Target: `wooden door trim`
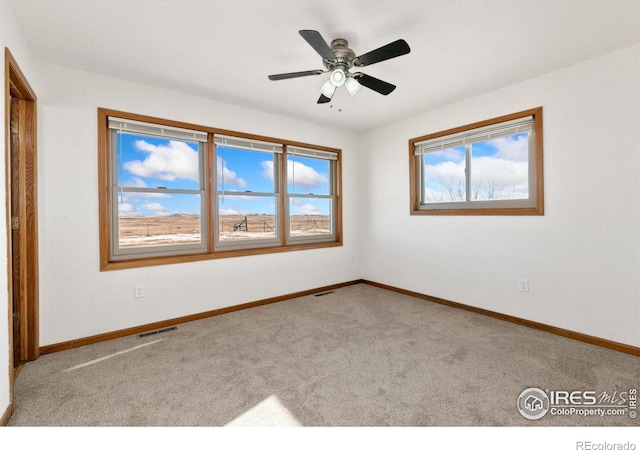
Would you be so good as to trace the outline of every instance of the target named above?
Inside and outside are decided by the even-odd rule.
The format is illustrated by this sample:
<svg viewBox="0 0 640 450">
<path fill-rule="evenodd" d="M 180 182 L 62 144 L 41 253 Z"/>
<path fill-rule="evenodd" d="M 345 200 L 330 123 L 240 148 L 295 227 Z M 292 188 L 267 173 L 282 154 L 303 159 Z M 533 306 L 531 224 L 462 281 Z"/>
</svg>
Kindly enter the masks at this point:
<svg viewBox="0 0 640 450">
<path fill-rule="evenodd" d="M 24 178 L 24 193 L 20 193 L 22 202 L 18 215 L 18 219 L 24 232 L 20 234 L 20 247 L 26 249 L 27 267 L 21 268 L 20 277 L 24 284 L 25 299 L 21 304 L 21 351 L 20 360 L 29 361 L 37 359 L 39 355 L 39 298 L 37 204 L 37 97 L 10 51 L 5 47 L 5 84 L 4 88 L 5 102 L 5 179 L 6 191 L 5 206 L 7 238 L 8 311 L 9 335 L 10 402 L 13 406 L 13 382 L 16 372 L 14 365 L 13 344 L 13 292 L 12 279 L 13 275 L 12 254 L 11 203 L 12 194 L 10 142 L 11 138 L 11 97 L 19 99 L 19 126 L 17 131 L 21 144 L 21 156 L 24 164 L 20 165 L 20 176 Z M 29 270 L 30 276 L 26 277 Z"/>
</svg>

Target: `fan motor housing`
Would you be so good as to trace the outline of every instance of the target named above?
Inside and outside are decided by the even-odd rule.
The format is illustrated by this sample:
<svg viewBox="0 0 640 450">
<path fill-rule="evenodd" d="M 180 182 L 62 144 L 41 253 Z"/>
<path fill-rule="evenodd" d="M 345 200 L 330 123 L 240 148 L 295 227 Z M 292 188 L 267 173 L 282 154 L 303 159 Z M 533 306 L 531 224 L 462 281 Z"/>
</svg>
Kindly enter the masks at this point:
<svg viewBox="0 0 640 450">
<path fill-rule="evenodd" d="M 327 69 L 332 70 L 339 67 L 345 70 L 345 71 L 353 67 L 354 61 L 356 58 L 355 52 L 348 47 L 348 42 L 346 39 L 339 38 L 332 40 L 331 49 L 335 56 L 335 60 L 330 60 L 324 59 L 323 62 Z"/>
</svg>

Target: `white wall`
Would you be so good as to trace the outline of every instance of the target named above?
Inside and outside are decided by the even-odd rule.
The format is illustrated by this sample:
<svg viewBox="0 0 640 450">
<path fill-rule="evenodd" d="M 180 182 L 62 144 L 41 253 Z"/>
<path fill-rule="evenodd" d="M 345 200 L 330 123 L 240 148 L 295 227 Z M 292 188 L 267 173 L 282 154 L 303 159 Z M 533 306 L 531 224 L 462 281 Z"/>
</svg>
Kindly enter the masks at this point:
<svg viewBox="0 0 640 450">
<path fill-rule="evenodd" d="M 362 252 L 362 278 L 635 346 L 640 346 L 640 163 L 637 134 L 640 117 L 640 45 L 623 50 L 402 121 L 363 135 L 361 145 L 369 156 L 362 166 L 360 191 L 366 203 L 360 218 L 364 230 Z M 544 142 L 545 216 L 502 217 L 409 216 L 408 139 L 538 106 L 543 106 Z M 530 279 L 530 293 L 518 293 L 518 278 Z"/>
<path fill-rule="evenodd" d="M 29 81 L 32 88 L 37 91 L 31 80 L 31 58 L 21 32 L 17 26 L 11 8 L 4 0 L 0 0 L 0 47 L 3 69 L 0 73 L 0 84 L 2 104 L 0 108 L 0 136 L 2 136 L 4 149 L 4 138 L 6 117 L 4 106 L 5 102 L 4 95 L 5 78 L 4 63 L 4 49 L 7 47 Z M 9 327 L 8 318 L 4 316 L 4 313 L 0 313 L 0 418 L 8 407 L 10 400 L 10 370 L 11 362 L 9 358 Z M 9 303 L 8 294 L 8 286 L 7 267 L 5 264 L 4 269 L 0 269 L 0 311 L 7 311 Z M 1 208 L 5 213 L 0 220 L 0 258 L 5 258 L 7 254 L 7 228 L 8 218 L 6 212 L 6 207 Z M 3 155 L 0 159 L 0 198 L 4 204 L 6 196 L 5 158 L 3 149 Z"/>
<path fill-rule="evenodd" d="M 356 135 L 238 107 L 43 63 L 37 66 L 39 110 L 40 256 L 40 342 L 42 346 L 271 297 L 356 279 L 359 275 L 359 265 L 350 261 L 359 257 L 358 217 L 355 212 L 359 203 L 357 171 L 358 152 Z M 342 247 L 234 258 L 104 272 L 99 272 L 97 153 L 97 107 L 103 107 L 140 114 L 343 149 L 343 185 L 344 243 Z M 145 297 L 134 299 L 134 286 L 139 283 L 145 284 Z M 331 267 L 323 267 L 328 258 Z"/>
</svg>

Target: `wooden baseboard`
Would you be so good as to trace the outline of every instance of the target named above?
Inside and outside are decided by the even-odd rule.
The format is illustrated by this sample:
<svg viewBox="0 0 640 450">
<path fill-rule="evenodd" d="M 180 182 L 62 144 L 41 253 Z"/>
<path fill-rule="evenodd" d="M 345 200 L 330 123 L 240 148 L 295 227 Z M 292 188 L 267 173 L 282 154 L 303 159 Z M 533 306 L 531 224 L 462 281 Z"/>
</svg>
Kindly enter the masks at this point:
<svg viewBox="0 0 640 450">
<path fill-rule="evenodd" d="M 479 314 L 500 320 L 542 331 L 635 356 L 640 356 L 640 348 L 540 323 L 444 299 L 380 283 L 362 279 L 351 281 L 298 292 L 265 299 L 210 311 L 107 333 L 83 338 L 46 346 L 40 348 L 40 354 L 46 354 L 132 335 L 144 333 L 214 316 L 282 301 L 361 283 L 451 307 Z"/>
<path fill-rule="evenodd" d="M 8 423 L 13 411 L 13 403 L 10 403 L 4 413 L 0 418 L 0 426 L 7 426 Z"/>
<path fill-rule="evenodd" d="M 40 348 L 40 355 L 47 354 L 123 337 L 147 332 L 170 327 L 189 322 L 232 312 L 264 305 L 278 302 L 348 286 L 363 282 L 363 280 L 356 280 L 354 281 L 346 282 L 312 289 L 265 299 L 224 308 L 158 322 L 102 334 L 45 346 Z"/>
<path fill-rule="evenodd" d="M 636 356 L 640 356 L 640 348 L 633 346 L 604 339 L 568 330 L 492 311 L 451 301 L 412 291 L 362 279 L 360 282 L 373 286 L 443 305 L 475 313 L 522 326 L 554 334 L 586 343 L 629 354 Z"/>
</svg>

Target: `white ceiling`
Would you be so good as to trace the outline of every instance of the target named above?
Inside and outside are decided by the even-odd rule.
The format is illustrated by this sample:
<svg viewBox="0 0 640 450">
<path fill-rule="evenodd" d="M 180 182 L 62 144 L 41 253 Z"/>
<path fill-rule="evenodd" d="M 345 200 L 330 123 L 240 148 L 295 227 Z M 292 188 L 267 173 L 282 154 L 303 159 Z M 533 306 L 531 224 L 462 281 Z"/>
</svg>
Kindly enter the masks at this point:
<svg viewBox="0 0 640 450">
<path fill-rule="evenodd" d="M 225 0 L 8 0 L 36 59 L 321 124 L 354 131 L 365 131 L 425 111 L 558 69 L 600 55 L 640 43 L 640 0 Z M 328 74 L 271 82 L 266 76 L 272 74 L 324 68 L 320 57 L 297 32 L 302 29 L 318 30 L 328 42 L 337 37 L 346 38 L 358 56 L 402 37 L 409 43 L 412 53 L 358 70 L 398 86 L 388 97 L 365 88 L 352 98 L 342 88 L 329 105 L 318 105 L 319 90 Z"/>
</svg>

